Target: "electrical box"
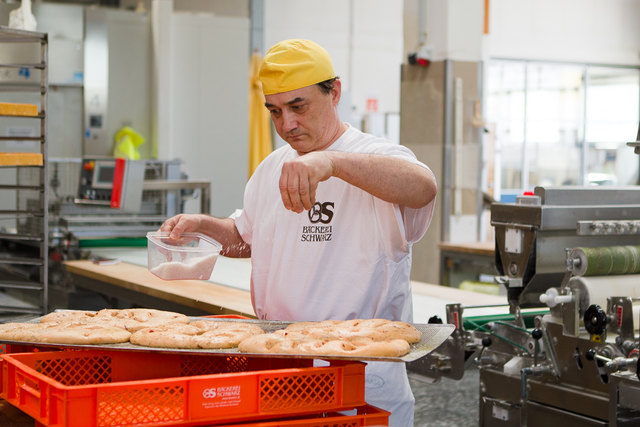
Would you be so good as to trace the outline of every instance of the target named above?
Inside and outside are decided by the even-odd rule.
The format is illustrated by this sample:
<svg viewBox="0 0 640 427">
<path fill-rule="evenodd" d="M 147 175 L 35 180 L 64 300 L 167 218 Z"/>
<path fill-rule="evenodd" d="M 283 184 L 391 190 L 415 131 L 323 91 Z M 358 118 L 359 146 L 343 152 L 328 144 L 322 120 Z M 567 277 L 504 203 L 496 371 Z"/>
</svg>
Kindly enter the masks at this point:
<svg viewBox="0 0 640 427">
<path fill-rule="evenodd" d="M 122 158 L 83 158 L 75 203 L 102 206 L 108 206 L 112 208 L 130 212 L 139 212 L 141 206 L 145 167 L 145 161 L 134 161 Z"/>
</svg>

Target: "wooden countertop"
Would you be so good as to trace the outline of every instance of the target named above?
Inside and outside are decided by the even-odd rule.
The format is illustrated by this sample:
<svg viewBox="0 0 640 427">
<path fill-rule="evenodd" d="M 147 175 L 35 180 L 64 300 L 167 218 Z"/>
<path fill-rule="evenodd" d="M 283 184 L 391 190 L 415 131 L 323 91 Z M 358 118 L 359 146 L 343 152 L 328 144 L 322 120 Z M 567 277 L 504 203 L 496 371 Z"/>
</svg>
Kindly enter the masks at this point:
<svg viewBox="0 0 640 427">
<path fill-rule="evenodd" d="M 248 291 L 201 280 L 189 280 L 169 281 L 163 280 L 150 273 L 146 267 L 123 262 L 111 265 L 99 265 L 87 260 L 65 261 L 65 268 L 71 273 L 125 288 L 132 291 L 174 302 L 190 307 L 214 313 L 222 311 L 229 314 L 239 314 L 250 317 L 255 317 L 250 295 Z"/>
<path fill-rule="evenodd" d="M 495 242 L 472 242 L 460 243 L 440 242 L 438 246 L 440 250 L 452 252 L 465 253 L 483 255 L 489 256 L 493 256 L 495 252 Z"/>
<path fill-rule="evenodd" d="M 237 277 L 233 278 L 228 274 L 219 274 L 208 281 L 196 280 L 165 281 L 150 273 L 145 266 L 124 261 L 111 265 L 99 265 L 87 260 L 67 261 L 64 264 L 68 272 L 79 276 L 122 288 L 127 291 L 135 292 L 211 313 L 239 314 L 250 317 L 255 317 L 251 301 L 250 293 L 246 287 L 251 263 L 244 262 L 216 265 L 219 273 L 225 273 L 225 268 L 237 271 Z M 412 281 L 414 313 L 414 322 L 425 323 L 431 315 L 436 314 L 444 317 L 446 303 L 458 303 L 471 306 L 476 305 L 507 304 L 506 297 L 502 296 L 485 294 L 422 282 Z M 225 258 L 218 261 L 227 261 Z"/>
</svg>

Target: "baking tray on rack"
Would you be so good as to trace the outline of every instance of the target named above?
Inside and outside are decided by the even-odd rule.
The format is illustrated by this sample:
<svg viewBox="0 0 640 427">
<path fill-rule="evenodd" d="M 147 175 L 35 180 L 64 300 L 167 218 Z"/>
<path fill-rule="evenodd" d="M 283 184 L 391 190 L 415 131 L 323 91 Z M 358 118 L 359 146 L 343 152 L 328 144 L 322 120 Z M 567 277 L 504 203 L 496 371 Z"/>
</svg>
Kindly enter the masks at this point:
<svg viewBox="0 0 640 427">
<path fill-rule="evenodd" d="M 240 352 L 237 348 L 223 349 L 189 349 L 154 347 L 141 346 L 129 343 L 88 345 L 84 344 L 62 344 L 18 341 L 0 340 L 0 344 L 19 345 L 30 345 L 42 348 L 55 348 L 94 349 L 133 351 L 145 351 L 169 353 L 231 355 L 241 355 L 249 357 L 288 358 L 323 359 L 334 359 L 368 361 L 412 362 L 426 356 L 443 343 L 455 331 L 455 326 L 450 324 L 411 324 L 423 333 L 419 343 L 411 344 L 409 353 L 401 357 L 388 357 L 328 355 L 306 355 L 271 353 L 258 353 Z M 245 322 L 254 324 L 259 326 L 267 333 L 286 328 L 290 324 L 296 322 L 282 321 L 274 321 L 250 319 L 236 319 L 208 317 L 188 317 L 192 320 L 198 320 L 232 322 Z M 29 321 L 29 323 L 38 323 L 42 318 L 38 317 Z"/>
</svg>

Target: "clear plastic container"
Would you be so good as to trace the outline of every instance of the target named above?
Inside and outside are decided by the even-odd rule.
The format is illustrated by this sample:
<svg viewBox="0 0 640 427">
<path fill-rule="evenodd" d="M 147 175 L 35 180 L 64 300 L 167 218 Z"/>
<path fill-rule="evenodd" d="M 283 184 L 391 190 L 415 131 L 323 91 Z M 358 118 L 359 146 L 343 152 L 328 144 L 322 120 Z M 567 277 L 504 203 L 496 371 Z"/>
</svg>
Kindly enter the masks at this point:
<svg viewBox="0 0 640 427">
<path fill-rule="evenodd" d="M 209 279 L 222 247 L 220 243 L 209 237 L 200 233 L 184 233 L 180 239 L 176 240 L 169 238 L 169 232 L 148 232 L 147 236 L 148 242 L 148 269 L 157 276 L 165 280 L 181 280 L 196 279 L 205 280 Z"/>
</svg>

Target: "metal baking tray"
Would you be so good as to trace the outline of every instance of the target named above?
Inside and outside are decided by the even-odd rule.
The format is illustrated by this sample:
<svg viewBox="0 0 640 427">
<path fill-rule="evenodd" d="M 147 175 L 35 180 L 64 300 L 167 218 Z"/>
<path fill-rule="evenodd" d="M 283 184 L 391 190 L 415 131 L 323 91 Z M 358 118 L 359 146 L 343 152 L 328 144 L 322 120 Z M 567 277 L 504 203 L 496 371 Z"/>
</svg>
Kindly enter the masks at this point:
<svg viewBox="0 0 640 427">
<path fill-rule="evenodd" d="M 170 353 L 231 355 L 240 355 L 252 357 L 289 358 L 324 359 L 340 359 L 349 360 L 374 361 L 412 362 L 425 356 L 442 344 L 455 330 L 455 326 L 450 324 L 413 324 L 422 334 L 421 340 L 417 343 L 411 345 L 411 349 L 409 353 L 401 357 L 363 357 L 322 355 L 322 356 L 286 354 L 240 352 L 237 348 L 225 349 L 186 349 L 151 347 L 140 346 L 129 343 L 90 345 L 81 345 L 29 342 L 0 340 L 0 343 L 22 345 L 32 345 L 41 347 L 85 349 L 125 350 L 130 351 L 148 351 Z M 198 320 L 221 321 L 254 323 L 259 326 L 267 333 L 282 329 L 293 322 L 246 319 L 237 319 L 202 317 L 190 317 L 191 320 Z M 41 317 L 29 320 L 29 323 L 38 323 Z"/>
</svg>

